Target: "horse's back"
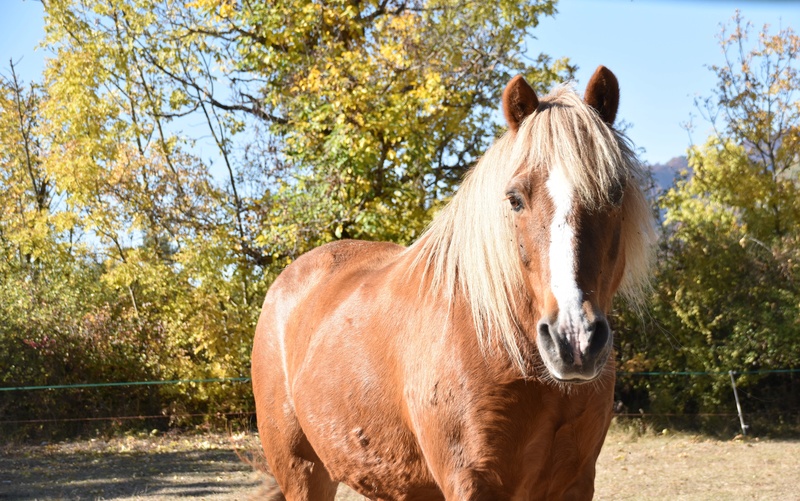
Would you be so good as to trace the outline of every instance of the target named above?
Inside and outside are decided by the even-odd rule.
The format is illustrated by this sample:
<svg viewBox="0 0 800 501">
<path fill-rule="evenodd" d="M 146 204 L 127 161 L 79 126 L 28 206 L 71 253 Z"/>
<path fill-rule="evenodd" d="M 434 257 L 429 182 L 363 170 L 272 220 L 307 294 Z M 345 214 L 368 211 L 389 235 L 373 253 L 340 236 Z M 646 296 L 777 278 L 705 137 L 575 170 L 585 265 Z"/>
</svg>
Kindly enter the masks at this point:
<svg viewBox="0 0 800 501">
<path fill-rule="evenodd" d="M 400 245 L 383 242 L 370 242 L 354 240 L 342 240 L 319 247 L 303 255 L 285 269 L 272 284 L 266 296 L 256 330 L 253 353 L 254 371 L 262 359 L 280 357 L 284 379 L 291 379 L 290 367 L 295 366 L 304 355 L 313 330 L 309 325 L 323 320 L 327 309 L 335 308 L 337 298 L 344 297 L 363 280 L 365 276 L 378 270 L 404 250 Z"/>
</svg>

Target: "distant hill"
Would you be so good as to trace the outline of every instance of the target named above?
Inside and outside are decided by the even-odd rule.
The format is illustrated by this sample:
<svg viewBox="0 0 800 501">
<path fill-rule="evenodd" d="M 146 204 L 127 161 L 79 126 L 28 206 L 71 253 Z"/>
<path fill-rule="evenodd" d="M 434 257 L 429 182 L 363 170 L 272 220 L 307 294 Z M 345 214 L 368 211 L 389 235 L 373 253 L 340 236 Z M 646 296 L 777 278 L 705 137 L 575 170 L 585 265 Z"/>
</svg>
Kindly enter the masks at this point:
<svg viewBox="0 0 800 501">
<path fill-rule="evenodd" d="M 672 187 L 677 177 L 684 170 L 689 171 L 688 161 L 686 156 L 679 156 L 671 159 L 665 163 L 661 164 L 653 164 L 649 165 L 658 191 L 664 191 Z"/>
</svg>

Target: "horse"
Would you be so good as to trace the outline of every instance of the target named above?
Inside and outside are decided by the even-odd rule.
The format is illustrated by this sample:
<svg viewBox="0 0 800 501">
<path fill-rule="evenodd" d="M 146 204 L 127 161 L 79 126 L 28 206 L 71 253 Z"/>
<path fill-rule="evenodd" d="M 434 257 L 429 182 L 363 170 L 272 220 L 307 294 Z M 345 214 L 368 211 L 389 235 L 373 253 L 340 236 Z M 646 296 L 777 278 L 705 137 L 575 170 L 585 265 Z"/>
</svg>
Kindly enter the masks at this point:
<svg viewBox="0 0 800 501">
<path fill-rule="evenodd" d="M 646 292 L 654 228 L 651 211 L 642 188 L 643 171 L 626 136 L 613 127 L 619 105 L 619 83 L 612 72 L 601 65 L 592 76 L 582 99 L 571 84 L 561 84 L 540 100 L 522 76 L 513 77 L 502 94 L 502 109 L 509 129 L 488 148 L 449 201 L 412 246 L 352 240 L 335 241 L 307 252 L 283 270 L 269 289 L 256 327 L 251 366 L 259 435 L 266 461 L 280 491 L 273 499 L 333 501 L 339 482 L 374 500 L 417 500 L 590 499 L 594 492 L 595 465 L 612 418 L 614 382 L 613 337 L 607 318 L 616 292 L 638 305 Z"/>
</svg>

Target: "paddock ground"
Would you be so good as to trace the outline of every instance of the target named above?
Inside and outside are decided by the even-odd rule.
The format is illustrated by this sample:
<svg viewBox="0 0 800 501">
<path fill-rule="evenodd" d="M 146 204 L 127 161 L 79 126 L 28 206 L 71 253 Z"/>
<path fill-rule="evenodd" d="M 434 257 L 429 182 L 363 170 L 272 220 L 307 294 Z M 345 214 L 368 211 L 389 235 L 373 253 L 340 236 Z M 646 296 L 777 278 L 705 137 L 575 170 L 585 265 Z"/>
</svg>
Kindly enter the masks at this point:
<svg viewBox="0 0 800 501">
<path fill-rule="evenodd" d="M 262 483 L 258 474 L 241 458 L 257 444 L 253 436 L 244 434 L 141 434 L 110 439 L 100 438 L 51 444 L 0 446 L 0 499 L 48 499 L 183 500 L 187 499 L 228 500 L 257 499 Z M 619 428 L 612 428 L 598 463 L 595 499 L 601 500 L 770 500 L 800 500 L 800 442 L 747 439 L 723 440 L 677 433 L 635 433 Z M 352 501 L 364 499 L 345 488 L 340 488 L 338 501 Z"/>
</svg>

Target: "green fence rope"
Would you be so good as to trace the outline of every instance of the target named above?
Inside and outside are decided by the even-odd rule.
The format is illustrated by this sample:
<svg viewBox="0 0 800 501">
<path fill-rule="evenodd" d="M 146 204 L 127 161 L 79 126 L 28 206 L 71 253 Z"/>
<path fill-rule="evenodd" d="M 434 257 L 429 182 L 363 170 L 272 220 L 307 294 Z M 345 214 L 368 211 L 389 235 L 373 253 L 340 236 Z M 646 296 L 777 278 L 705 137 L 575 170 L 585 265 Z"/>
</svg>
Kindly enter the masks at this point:
<svg viewBox="0 0 800 501">
<path fill-rule="evenodd" d="M 731 371 L 679 371 L 667 372 L 651 371 L 649 372 L 617 372 L 617 376 L 666 376 L 670 375 L 683 376 L 723 375 L 728 377 Z M 756 375 L 785 373 L 800 373 L 800 369 L 765 369 L 762 370 L 733 371 L 733 375 Z"/>
<path fill-rule="evenodd" d="M 176 380 L 170 380 L 148 381 L 124 382 L 90 383 L 59 385 L 25 386 L 15 387 L 0 387 L 0 392 L 5 391 L 20 391 L 37 390 L 58 389 L 81 388 L 109 387 L 122 386 L 138 386 L 161 385 L 177 384 L 196 383 L 213 383 L 236 382 L 249 382 L 251 378 L 245 377 L 233 377 L 229 378 L 188 379 Z"/>
<path fill-rule="evenodd" d="M 47 390 L 58 389 L 85 388 L 128 386 L 141 386 L 198 383 L 250 382 L 250 377 L 231 377 L 225 378 L 191 379 L 148 381 L 122 382 L 91 383 L 56 385 L 27 386 L 9 387 L 0 387 L 0 392 L 11 391 Z M 689 376 L 720 375 L 729 376 L 729 371 L 679 371 L 669 372 L 647 371 L 645 372 L 618 372 L 616 376 Z M 775 374 L 800 373 L 800 369 L 766 369 L 764 370 L 734 371 L 734 375 L 752 375 Z"/>
</svg>

